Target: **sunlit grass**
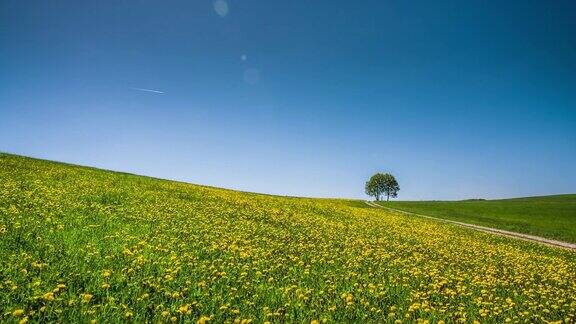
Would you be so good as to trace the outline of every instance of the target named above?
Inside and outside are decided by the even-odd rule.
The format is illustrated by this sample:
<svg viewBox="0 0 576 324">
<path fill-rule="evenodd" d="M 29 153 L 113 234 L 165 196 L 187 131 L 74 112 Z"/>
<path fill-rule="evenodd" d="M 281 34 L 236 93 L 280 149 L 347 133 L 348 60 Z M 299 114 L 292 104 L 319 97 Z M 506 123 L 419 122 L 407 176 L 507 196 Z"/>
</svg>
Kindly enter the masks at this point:
<svg viewBox="0 0 576 324">
<path fill-rule="evenodd" d="M 313 322 L 350 322 L 375 321 L 379 322 L 448 321 L 534 322 L 548 320 L 574 322 L 576 303 L 576 257 L 574 253 L 472 231 L 423 219 L 392 214 L 349 201 L 274 197 L 216 189 L 0 154 L 0 321 L 122 322 L 127 320 L 159 322 Z"/>
</svg>

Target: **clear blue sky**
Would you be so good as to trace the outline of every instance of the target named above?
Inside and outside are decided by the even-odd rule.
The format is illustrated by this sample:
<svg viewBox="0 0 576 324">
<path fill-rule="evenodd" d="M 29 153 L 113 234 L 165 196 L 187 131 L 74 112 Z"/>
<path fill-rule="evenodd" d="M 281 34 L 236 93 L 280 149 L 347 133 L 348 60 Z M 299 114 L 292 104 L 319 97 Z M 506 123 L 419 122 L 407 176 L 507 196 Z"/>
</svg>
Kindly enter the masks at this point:
<svg viewBox="0 0 576 324">
<path fill-rule="evenodd" d="M 304 196 L 363 197 L 363 184 L 374 171 L 392 171 L 401 185 L 400 199 L 445 199 L 505 197 L 576 192 L 576 1 L 237 1 L 39 1 L 1 0 L 0 9 L 0 151 L 222 187 L 268 193 Z"/>
</svg>

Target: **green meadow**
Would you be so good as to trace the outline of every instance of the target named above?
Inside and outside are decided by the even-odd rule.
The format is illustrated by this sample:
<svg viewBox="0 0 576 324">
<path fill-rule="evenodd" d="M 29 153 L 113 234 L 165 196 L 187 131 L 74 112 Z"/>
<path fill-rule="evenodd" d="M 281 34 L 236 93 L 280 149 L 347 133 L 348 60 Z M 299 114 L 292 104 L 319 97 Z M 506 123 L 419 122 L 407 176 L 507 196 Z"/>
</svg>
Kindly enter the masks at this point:
<svg viewBox="0 0 576 324">
<path fill-rule="evenodd" d="M 507 230 L 570 242 L 576 242 L 576 194 L 494 200 L 439 201 L 402 201 L 380 202 L 384 206 L 406 211 L 436 217 Z"/>
<path fill-rule="evenodd" d="M 369 323 L 465 323 L 477 321 L 493 323 L 574 322 L 576 311 L 576 256 L 574 252 L 488 234 L 436 221 L 368 207 L 361 201 L 283 197 L 240 192 L 40 160 L 0 153 L 0 322 L 128 323 L 133 322 L 176 323 Z M 560 208 L 549 202 L 538 208 Z"/>
</svg>

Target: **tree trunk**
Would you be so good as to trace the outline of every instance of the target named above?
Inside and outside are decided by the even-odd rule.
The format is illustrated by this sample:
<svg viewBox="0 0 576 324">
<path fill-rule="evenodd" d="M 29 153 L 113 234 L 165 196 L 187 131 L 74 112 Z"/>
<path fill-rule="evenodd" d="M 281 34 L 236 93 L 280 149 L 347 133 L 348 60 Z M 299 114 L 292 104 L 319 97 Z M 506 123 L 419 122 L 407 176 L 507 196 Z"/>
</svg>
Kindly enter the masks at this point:
<svg viewBox="0 0 576 324">
<path fill-rule="evenodd" d="M 387 194 L 387 203 L 389 200 L 389 194 Z"/>
</svg>

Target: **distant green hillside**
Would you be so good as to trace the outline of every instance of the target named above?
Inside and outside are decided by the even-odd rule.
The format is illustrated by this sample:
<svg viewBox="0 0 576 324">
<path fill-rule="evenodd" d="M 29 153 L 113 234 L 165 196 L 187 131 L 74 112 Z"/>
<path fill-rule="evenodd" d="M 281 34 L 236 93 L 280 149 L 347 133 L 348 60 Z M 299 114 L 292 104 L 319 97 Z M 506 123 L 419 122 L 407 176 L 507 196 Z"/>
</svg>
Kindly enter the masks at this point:
<svg viewBox="0 0 576 324">
<path fill-rule="evenodd" d="M 495 200 L 438 201 L 404 201 L 382 202 L 381 205 L 405 211 L 453 220 L 535 235 L 570 242 L 576 242 L 576 194 L 559 195 Z"/>
</svg>

